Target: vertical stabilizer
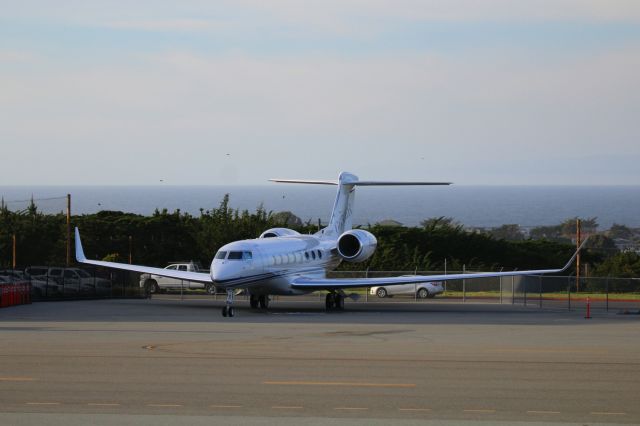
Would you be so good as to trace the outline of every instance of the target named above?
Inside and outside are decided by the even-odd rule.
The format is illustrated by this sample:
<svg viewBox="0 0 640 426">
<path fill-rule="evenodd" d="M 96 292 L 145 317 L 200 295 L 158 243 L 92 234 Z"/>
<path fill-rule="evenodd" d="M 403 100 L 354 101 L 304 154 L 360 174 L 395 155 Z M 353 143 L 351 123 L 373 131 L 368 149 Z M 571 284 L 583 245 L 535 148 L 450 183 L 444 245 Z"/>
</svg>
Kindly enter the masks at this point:
<svg viewBox="0 0 640 426">
<path fill-rule="evenodd" d="M 352 219 L 353 205 L 355 197 L 355 185 L 358 181 L 358 177 L 348 172 L 342 172 L 339 177 L 338 185 L 338 189 L 336 197 L 328 226 L 321 231 L 323 236 L 332 237 L 337 237 L 346 231 L 352 229 Z"/>
</svg>

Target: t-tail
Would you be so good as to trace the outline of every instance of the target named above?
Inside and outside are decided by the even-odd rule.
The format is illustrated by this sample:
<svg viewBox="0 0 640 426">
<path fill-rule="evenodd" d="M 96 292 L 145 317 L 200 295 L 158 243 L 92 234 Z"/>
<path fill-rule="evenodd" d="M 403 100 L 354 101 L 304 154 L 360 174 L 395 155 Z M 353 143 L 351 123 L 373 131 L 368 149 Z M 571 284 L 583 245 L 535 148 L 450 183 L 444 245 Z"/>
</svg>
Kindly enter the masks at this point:
<svg viewBox="0 0 640 426">
<path fill-rule="evenodd" d="M 322 229 L 319 233 L 323 238 L 337 238 L 346 231 L 352 229 L 352 217 L 356 186 L 401 186 L 424 185 L 432 186 L 441 185 L 450 185 L 450 182 L 405 182 L 383 181 L 361 181 L 356 175 L 346 172 L 342 172 L 339 177 L 338 181 L 312 180 L 276 179 L 269 179 L 275 182 L 332 185 L 337 185 L 338 189 L 330 219 L 326 228 Z"/>
</svg>

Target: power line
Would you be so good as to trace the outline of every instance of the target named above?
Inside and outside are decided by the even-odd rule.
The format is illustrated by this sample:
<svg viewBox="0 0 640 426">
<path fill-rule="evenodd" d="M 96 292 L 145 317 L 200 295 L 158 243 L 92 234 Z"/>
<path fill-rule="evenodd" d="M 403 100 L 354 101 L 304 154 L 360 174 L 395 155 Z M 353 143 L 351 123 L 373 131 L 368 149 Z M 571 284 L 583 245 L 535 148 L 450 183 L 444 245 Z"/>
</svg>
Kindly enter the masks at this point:
<svg viewBox="0 0 640 426">
<path fill-rule="evenodd" d="M 34 201 L 45 201 L 58 200 L 62 200 L 66 199 L 66 195 L 61 197 L 57 197 L 41 198 L 34 198 L 23 200 L 8 200 L 10 201 L 4 200 L 5 205 L 6 204 L 15 203 L 22 203 Z"/>
</svg>

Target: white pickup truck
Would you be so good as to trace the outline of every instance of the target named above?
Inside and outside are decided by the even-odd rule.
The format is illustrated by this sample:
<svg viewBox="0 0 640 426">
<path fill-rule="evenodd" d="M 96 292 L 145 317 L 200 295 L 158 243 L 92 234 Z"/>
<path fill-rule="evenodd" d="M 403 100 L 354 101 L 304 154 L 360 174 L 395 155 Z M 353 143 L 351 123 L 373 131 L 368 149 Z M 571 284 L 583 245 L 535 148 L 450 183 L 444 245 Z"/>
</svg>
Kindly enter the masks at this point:
<svg viewBox="0 0 640 426">
<path fill-rule="evenodd" d="M 139 282 L 140 286 L 148 294 L 152 294 L 168 290 L 185 290 L 204 289 L 211 294 L 215 294 L 216 288 L 211 284 L 207 284 L 173 278 L 165 277 L 153 274 L 141 274 Z M 192 272 L 208 272 L 201 268 L 199 264 L 194 262 L 176 262 L 168 265 L 164 269 L 185 271 Z"/>
</svg>

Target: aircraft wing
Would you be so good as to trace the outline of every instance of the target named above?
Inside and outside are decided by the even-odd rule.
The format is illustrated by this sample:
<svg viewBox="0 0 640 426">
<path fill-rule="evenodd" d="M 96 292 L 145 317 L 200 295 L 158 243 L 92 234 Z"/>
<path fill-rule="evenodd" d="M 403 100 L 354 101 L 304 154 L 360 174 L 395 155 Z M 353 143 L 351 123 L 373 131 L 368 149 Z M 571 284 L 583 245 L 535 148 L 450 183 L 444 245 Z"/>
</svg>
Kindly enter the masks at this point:
<svg viewBox="0 0 640 426">
<path fill-rule="evenodd" d="M 190 272 L 186 271 L 170 270 L 161 268 L 112 262 L 92 260 L 86 259 L 83 249 L 78 228 L 76 226 L 75 231 L 75 243 L 76 259 L 79 263 L 117 269 L 143 273 L 153 274 L 172 278 L 205 283 L 211 283 L 212 281 L 211 276 L 207 273 Z"/>
<path fill-rule="evenodd" d="M 295 278 L 292 282 L 292 287 L 297 289 L 316 290 L 325 290 L 368 287 L 379 286 L 387 286 L 405 284 L 466 279 L 497 277 L 515 276 L 538 275 L 564 272 L 571 266 L 579 252 L 584 246 L 587 240 L 585 240 L 563 268 L 555 269 L 529 270 L 498 272 L 485 272 L 461 274 L 427 275 L 402 276 L 371 278 L 321 278 L 303 277 Z"/>
</svg>

